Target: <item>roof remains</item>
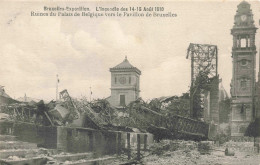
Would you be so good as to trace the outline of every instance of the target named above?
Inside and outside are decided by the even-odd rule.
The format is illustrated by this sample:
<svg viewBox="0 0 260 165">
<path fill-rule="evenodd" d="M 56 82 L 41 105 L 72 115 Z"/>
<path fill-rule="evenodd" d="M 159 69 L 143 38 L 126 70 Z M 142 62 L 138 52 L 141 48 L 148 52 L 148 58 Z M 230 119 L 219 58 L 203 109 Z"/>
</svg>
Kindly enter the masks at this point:
<svg viewBox="0 0 260 165">
<path fill-rule="evenodd" d="M 139 74 L 141 74 L 141 71 L 137 68 L 135 67 L 131 64 L 130 63 L 127 58 L 127 55 L 124 60 L 124 61 L 112 68 L 110 68 L 110 71 L 134 71 L 138 73 Z"/>
<path fill-rule="evenodd" d="M 136 68 L 132 65 L 131 65 L 127 59 L 127 57 L 125 57 L 125 60 L 116 66 L 112 68 L 118 68 L 116 69 L 121 68 L 121 69 L 128 68 Z"/>
</svg>

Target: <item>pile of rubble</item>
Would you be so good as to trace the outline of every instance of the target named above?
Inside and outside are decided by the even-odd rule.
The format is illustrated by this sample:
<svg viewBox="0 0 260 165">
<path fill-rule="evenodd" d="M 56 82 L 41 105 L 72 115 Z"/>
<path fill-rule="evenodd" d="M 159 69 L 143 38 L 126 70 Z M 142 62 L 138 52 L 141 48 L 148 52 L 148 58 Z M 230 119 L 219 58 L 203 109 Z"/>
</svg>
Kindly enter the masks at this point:
<svg viewBox="0 0 260 165">
<path fill-rule="evenodd" d="M 174 139 L 183 137 L 174 137 L 174 134 L 178 134 L 173 130 L 182 131 L 181 133 L 191 137 L 187 139 L 194 139 L 192 132 L 193 130 L 188 130 L 191 121 L 184 117 L 183 114 L 188 114 L 189 108 L 189 101 L 188 94 L 184 94 L 180 97 L 176 96 L 159 98 L 151 100 L 150 102 L 146 102 L 140 98 L 135 101 L 131 102 L 128 106 L 119 108 L 114 107 L 105 99 L 98 99 L 90 102 L 86 98 L 74 99 L 70 96 L 66 89 L 60 92 L 60 99 L 57 101 L 51 101 L 47 104 L 42 101 L 25 103 L 25 102 L 3 105 L 0 108 L 0 113 L 4 113 L 10 115 L 9 119 L 16 121 L 29 122 L 39 125 L 50 126 L 57 126 L 78 127 L 98 129 L 133 132 L 148 132 L 154 134 L 157 141 L 161 140 L 163 138 Z M 196 130 L 199 134 L 197 139 L 204 134 L 201 130 Z M 203 127 L 203 123 L 198 123 L 199 127 Z M 178 119 L 173 118 L 175 115 Z M 178 121 L 178 123 L 173 123 Z"/>
<path fill-rule="evenodd" d="M 57 126 L 80 127 L 84 127 L 96 129 L 116 130 L 123 131 L 127 131 L 132 132 L 133 130 L 126 125 L 128 124 L 121 124 L 119 112 L 116 108 L 110 105 L 108 101 L 104 99 L 100 99 L 94 100 L 90 102 L 85 98 L 79 99 L 75 99 L 71 98 L 67 90 L 63 90 L 60 94 L 60 99 L 57 101 L 51 101 L 48 103 L 44 103 L 44 101 L 34 102 L 35 101 L 27 102 L 17 102 L 10 104 L 1 104 L 0 109 L 0 118 L 7 120 L 34 123 L 38 125 L 51 126 Z"/>
<path fill-rule="evenodd" d="M 151 154 L 162 155 L 166 153 L 167 152 L 171 152 L 179 150 L 182 151 L 186 151 L 197 150 L 198 146 L 198 142 L 191 141 L 175 140 L 163 140 L 158 143 L 155 143 L 151 145 L 149 149 L 150 149 L 151 153 Z"/>
<path fill-rule="evenodd" d="M 179 164 L 195 164 L 196 160 L 201 158 L 200 157 L 200 153 L 198 151 L 198 143 L 193 141 L 170 140 L 169 140 L 163 140 L 159 143 L 154 143 L 150 148 L 150 155 L 147 156 L 143 158 L 143 163 L 146 164 L 152 163 L 153 164 Z"/>
<path fill-rule="evenodd" d="M 164 140 L 159 143 L 156 143 L 148 149 L 151 151 L 142 158 L 142 164 L 165 165 L 165 164 L 174 165 L 179 165 L 208 164 L 216 164 L 214 165 L 227 164 L 233 165 L 256 164 L 260 161 L 260 155 L 256 153 L 240 151 L 236 150 L 235 152 L 228 148 L 225 149 L 224 146 L 219 147 L 213 146 L 212 142 L 208 141 L 196 142 L 192 141 L 170 140 Z M 200 151 L 205 150 L 210 150 L 206 153 Z M 245 144 L 249 142 L 245 142 Z"/>
<path fill-rule="evenodd" d="M 230 140 L 232 141 L 227 142 L 223 145 L 225 148 L 229 148 L 236 151 L 243 151 L 250 152 L 254 152 L 254 142 L 252 141 L 245 141 L 237 142 Z"/>
</svg>

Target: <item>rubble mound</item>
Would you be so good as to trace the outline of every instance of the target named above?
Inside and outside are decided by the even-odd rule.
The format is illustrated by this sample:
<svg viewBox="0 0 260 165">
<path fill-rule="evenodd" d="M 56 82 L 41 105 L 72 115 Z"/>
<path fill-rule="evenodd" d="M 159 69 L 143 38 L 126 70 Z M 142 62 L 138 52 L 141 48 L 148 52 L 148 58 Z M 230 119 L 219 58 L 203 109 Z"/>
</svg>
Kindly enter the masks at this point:
<svg viewBox="0 0 260 165">
<path fill-rule="evenodd" d="M 197 149 L 198 147 L 198 143 L 193 141 L 172 140 L 163 140 L 159 143 L 155 143 L 150 147 L 151 153 L 150 151 L 151 154 L 143 159 L 143 163 L 145 164 L 149 164 L 153 162 L 152 164 L 167 164 L 171 165 L 190 164 L 196 164 L 196 160 L 200 159 L 200 154 Z"/>
<path fill-rule="evenodd" d="M 181 151 L 188 152 L 192 150 L 197 150 L 198 146 L 198 143 L 193 141 L 189 141 L 175 140 L 163 140 L 158 143 L 155 143 L 150 146 L 151 154 L 161 155 L 165 154 L 165 152 Z"/>
</svg>

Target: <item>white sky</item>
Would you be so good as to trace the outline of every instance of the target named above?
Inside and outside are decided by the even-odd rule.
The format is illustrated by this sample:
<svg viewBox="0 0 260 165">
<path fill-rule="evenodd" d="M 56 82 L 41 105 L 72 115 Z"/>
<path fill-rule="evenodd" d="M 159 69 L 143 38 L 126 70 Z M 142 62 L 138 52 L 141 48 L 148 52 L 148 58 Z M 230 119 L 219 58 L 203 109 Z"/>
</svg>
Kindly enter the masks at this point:
<svg viewBox="0 0 260 165">
<path fill-rule="evenodd" d="M 0 79 L 0 85 L 4 86 L 7 93 L 12 97 L 19 98 L 25 94 L 30 97 L 48 100 L 55 99 L 56 85 L 56 74 L 59 74 L 60 82 L 60 89 L 68 89 L 70 95 L 76 97 L 89 96 L 89 89 L 91 85 L 94 98 L 107 98 L 110 94 L 110 75 L 109 68 L 113 67 L 124 60 L 126 55 L 131 64 L 137 67 L 142 71 L 141 80 L 141 97 L 145 99 L 163 96 L 178 95 L 188 91 L 190 83 L 190 60 L 185 59 L 189 43 L 213 44 L 218 46 L 219 52 L 219 73 L 225 88 L 229 94 L 232 71 L 232 61 L 231 57 L 232 41 L 230 30 L 232 28 L 237 7 L 240 1 L 188 2 L 116 2 L 72 2 L 2 2 L 0 4 Z M 108 7 L 151 6 L 162 6 L 167 10 L 179 15 L 175 18 L 100 18 L 96 19 L 87 17 L 30 17 L 30 11 L 42 11 L 43 6 L 58 6 L 84 6 L 92 8 L 96 6 Z M 260 11 L 260 1 L 250 1 L 253 12 L 256 27 L 259 27 Z M 256 38 L 257 50 L 259 50 L 260 34 L 258 30 Z M 257 74 L 259 69 L 257 61 Z"/>
</svg>

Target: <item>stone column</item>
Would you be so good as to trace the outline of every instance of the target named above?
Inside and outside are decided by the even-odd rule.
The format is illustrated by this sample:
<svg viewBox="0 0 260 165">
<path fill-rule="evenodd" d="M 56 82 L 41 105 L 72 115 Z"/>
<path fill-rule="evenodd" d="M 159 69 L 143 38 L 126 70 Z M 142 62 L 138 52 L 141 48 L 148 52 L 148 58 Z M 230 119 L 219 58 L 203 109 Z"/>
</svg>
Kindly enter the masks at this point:
<svg viewBox="0 0 260 165">
<path fill-rule="evenodd" d="M 63 151 L 67 151 L 67 131 L 66 127 L 57 127 L 57 149 Z"/>
</svg>

